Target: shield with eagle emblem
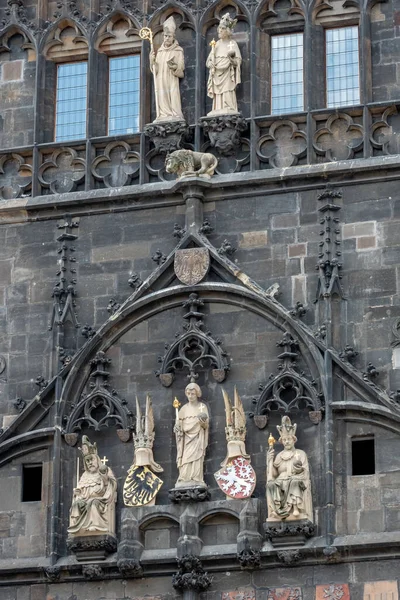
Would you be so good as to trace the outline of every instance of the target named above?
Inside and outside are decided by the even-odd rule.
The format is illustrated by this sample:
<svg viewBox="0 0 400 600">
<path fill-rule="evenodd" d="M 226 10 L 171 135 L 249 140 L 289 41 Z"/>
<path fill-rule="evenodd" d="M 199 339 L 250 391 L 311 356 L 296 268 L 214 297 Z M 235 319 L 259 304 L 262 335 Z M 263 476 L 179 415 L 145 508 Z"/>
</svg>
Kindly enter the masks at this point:
<svg viewBox="0 0 400 600">
<path fill-rule="evenodd" d="M 256 475 L 250 461 L 240 456 L 233 459 L 224 467 L 217 471 L 214 475 L 218 485 L 225 495 L 234 499 L 243 499 L 250 498 L 255 489 L 256 481 Z"/>
<path fill-rule="evenodd" d="M 175 254 L 174 265 L 174 270 L 177 277 L 181 282 L 187 285 L 194 285 L 202 281 L 207 274 L 210 266 L 210 258 L 208 249 L 204 248 L 188 248 L 190 249 L 177 250 Z"/>
<path fill-rule="evenodd" d="M 128 470 L 128 475 L 124 483 L 123 494 L 124 502 L 125 506 L 143 506 L 149 504 L 155 497 L 164 482 L 145 466 L 135 466 Z"/>
</svg>

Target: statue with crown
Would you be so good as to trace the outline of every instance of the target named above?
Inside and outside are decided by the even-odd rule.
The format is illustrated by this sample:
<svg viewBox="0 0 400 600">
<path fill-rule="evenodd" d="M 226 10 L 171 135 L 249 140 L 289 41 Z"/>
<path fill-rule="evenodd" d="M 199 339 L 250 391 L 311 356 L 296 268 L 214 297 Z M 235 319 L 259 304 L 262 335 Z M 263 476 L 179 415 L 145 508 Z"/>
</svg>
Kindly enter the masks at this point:
<svg viewBox="0 0 400 600">
<path fill-rule="evenodd" d="M 68 531 L 69 536 L 67 541 L 69 549 L 75 552 L 78 560 L 86 560 L 90 558 L 104 559 L 109 552 L 115 551 L 116 547 L 115 524 L 115 506 L 117 498 L 117 481 L 111 469 L 103 463 L 98 454 L 96 443 L 92 444 L 85 434 L 82 438 L 82 446 L 80 450 L 82 454 L 84 471 L 79 480 L 73 494 Z M 77 475 L 79 476 L 79 467 Z"/>
<path fill-rule="evenodd" d="M 218 41 L 212 40 L 210 44 L 211 48 L 206 63 L 209 73 L 207 85 L 207 94 L 212 100 L 212 109 L 199 122 L 210 139 L 211 145 L 222 154 L 227 155 L 232 154 L 241 143 L 240 132 L 245 130 L 247 126 L 245 121 L 239 111 L 237 102 L 236 89 L 241 82 L 241 70 L 242 56 L 238 45 L 232 35 L 238 19 L 233 19 L 228 12 L 221 17 L 218 27 Z"/>
<path fill-rule="evenodd" d="M 279 440 L 284 449 L 276 455 L 274 448 L 275 440 L 271 434 L 268 440 L 267 463 L 267 496 L 268 514 L 267 523 L 274 522 L 282 522 L 306 520 L 312 522 L 313 516 L 310 474 L 307 455 L 304 451 L 296 448 L 295 444 L 297 440 L 296 434 L 297 424 L 293 424 L 288 416 L 283 416 L 281 425 L 276 426 L 280 435 Z"/>
</svg>

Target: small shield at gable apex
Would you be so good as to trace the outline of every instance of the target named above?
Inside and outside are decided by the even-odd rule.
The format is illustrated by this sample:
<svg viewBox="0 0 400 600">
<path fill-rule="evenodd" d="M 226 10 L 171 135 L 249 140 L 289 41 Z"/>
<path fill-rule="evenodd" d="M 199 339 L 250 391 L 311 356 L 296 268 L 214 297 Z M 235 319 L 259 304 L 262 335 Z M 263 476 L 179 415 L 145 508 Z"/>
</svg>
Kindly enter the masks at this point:
<svg viewBox="0 0 400 600">
<path fill-rule="evenodd" d="M 195 285 L 203 280 L 209 271 L 210 265 L 210 258 L 208 248 L 188 248 L 190 249 L 177 250 L 175 254 L 174 263 L 174 270 L 177 277 L 181 282 L 187 285 Z"/>
<path fill-rule="evenodd" d="M 265 428 L 268 423 L 268 419 L 267 415 L 255 415 L 254 418 L 254 422 L 257 427 L 261 430 Z"/>
</svg>

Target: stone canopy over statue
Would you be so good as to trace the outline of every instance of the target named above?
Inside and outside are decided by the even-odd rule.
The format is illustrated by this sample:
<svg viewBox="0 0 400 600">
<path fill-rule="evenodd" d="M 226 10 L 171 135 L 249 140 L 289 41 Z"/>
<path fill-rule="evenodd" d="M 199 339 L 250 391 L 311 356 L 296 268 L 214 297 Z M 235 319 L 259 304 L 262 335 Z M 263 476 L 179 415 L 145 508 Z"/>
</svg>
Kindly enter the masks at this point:
<svg viewBox="0 0 400 600">
<path fill-rule="evenodd" d="M 311 487 L 308 459 L 304 450 L 295 449 L 297 424 L 292 424 L 289 416 L 283 416 L 281 426 L 277 426 L 280 436 L 279 440 L 285 448 L 275 456 L 274 446 L 275 440 L 271 435 L 268 441 L 269 447 L 267 454 L 267 486 L 268 522 L 301 520 L 306 519 L 312 522 L 313 518 Z"/>
<path fill-rule="evenodd" d="M 232 32 L 238 20 L 232 19 L 227 12 L 220 20 L 218 28 L 218 33 L 219 41 L 211 41 L 211 50 L 207 59 L 206 65 L 209 70 L 209 75 L 207 87 L 207 93 L 209 97 L 213 99 L 212 109 L 207 116 L 214 116 L 230 114 L 238 114 L 238 110 L 236 94 L 236 87 L 241 81 L 241 67 L 242 57 L 237 43 L 232 38 Z"/>
<path fill-rule="evenodd" d="M 179 84 L 179 80 L 184 76 L 184 57 L 183 50 L 175 38 L 176 26 L 175 19 L 171 16 L 165 22 L 163 26 L 163 42 L 156 54 L 152 44 L 150 56 L 150 67 L 154 77 L 156 108 L 156 118 L 154 123 L 170 121 L 185 121 L 182 111 Z"/>
<path fill-rule="evenodd" d="M 202 393 L 200 387 L 195 383 L 191 383 L 186 386 L 185 392 L 188 402 L 179 409 L 180 403 L 175 399 L 174 406 L 176 410 L 176 416 L 174 430 L 176 438 L 177 450 L 177 465 L 179 473 L 175 489 L 184 488 L 206 488 L 203 475 L 205 454 L 208 443 L 209 419 L 208 409 L 204 403 L 200 401 Z"/>
</svg>

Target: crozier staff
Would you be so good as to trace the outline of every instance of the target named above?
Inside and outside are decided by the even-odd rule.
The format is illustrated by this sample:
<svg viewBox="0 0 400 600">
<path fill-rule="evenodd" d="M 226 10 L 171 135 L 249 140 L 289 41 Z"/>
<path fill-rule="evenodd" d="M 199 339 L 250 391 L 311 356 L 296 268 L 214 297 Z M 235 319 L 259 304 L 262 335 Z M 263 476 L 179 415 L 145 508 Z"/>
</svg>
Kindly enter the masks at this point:
<svg viewBox="0 0 400 600">
<path fill-rule="evenodd" d="M 152 44 L 150 55 L 150 67 L 154 77 L 154 81 L 156 100 L 156 118 L 154 122 L 175 121 L 184 121 L 181 105 L 181 101 L 179 85 L 179 81 L 184 75 L 184 57 L 183 50 L 175 38 L 176 26 L 175 19 L 171 16 L 165 22 L 163 26 L 163 42 L 156 54 Z"/>
</svg>

